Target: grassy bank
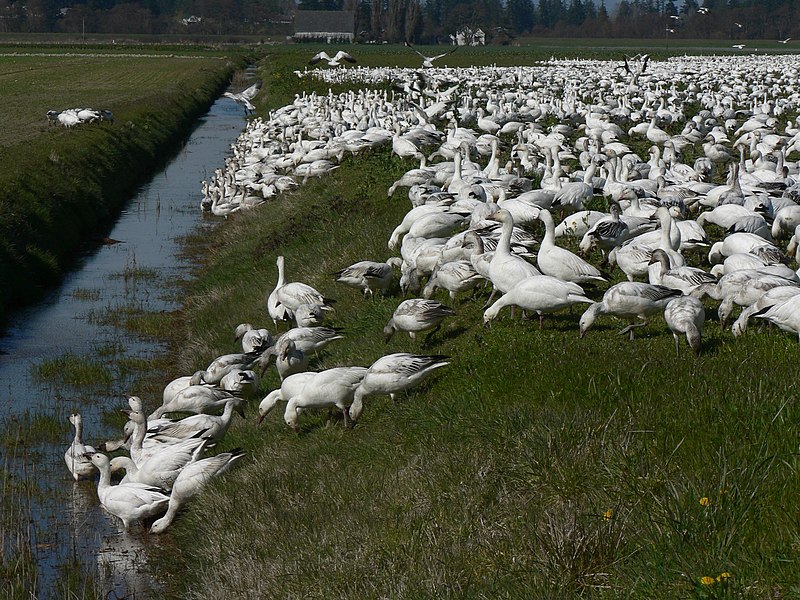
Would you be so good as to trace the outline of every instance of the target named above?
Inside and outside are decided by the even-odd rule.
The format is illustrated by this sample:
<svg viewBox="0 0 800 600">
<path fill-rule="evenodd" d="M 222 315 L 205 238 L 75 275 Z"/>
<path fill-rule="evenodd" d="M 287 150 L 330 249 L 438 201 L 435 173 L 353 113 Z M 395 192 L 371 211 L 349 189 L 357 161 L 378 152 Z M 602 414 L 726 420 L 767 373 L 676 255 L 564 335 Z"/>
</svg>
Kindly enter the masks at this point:
<svg viewBox="0 0 800 600">
<path fill-rule="evenodd" d="M 197 52 L 194 56 L 122 51 L 115 53 L 72 53 L 68 51 L 37 55 L 0 56 L 0 78 L 3 82 L 0 107 L 5 117 L 0 133 L 0 309 L 0 324 L 4 321 L 7 310 L 37 298 L 63 276 L 80 248 L 96 243 L 132 190 L 174 149 L 195 121 L 222 91 L 234 70 L 243 64 L 244 54 L 233 52 L 227 57 L 217 52 Z M 68 129 L 47 125 L 46 110 L 85 107 L 112 109 L 115 123 L 87 124 Z"/>
<path fill-rule="evenodd" d="M 303 412 L 297 436 L 283 422 L 281 405 L 258 429 L 252 406 L 247 421 L 236 420 L 224 444 L 248 449 L 248 462 L 213 486 L 178 519 L 171 530 L 181 554 L 162 564 L 172 597 L 443 598 L 662 598 L 791 597 L 800 591 L 797 466 L 798 408 L 793 395 L 797 340 L 779 333 L 756 332 L 737 340 L 711 320 L 706 326 L 702 355 L 696 359 L 684 346 L 677 358 L 670 331 L 657 319 L 629 343 L 613 319 L 604 318 L 581 340 L 578 335 L 579 310 L 548 318 L 542 331 L 535 322 L 513 321 L 507 313 L 489 329 L 481 325 L 485 290 L 452 305 L 457 313 L 426 347 L 401 335 L 384 345 L 381 330 L 401 299 L 398 292 L 367 302 L 359 292 L 334 283 L 331 273 L 358 260 L 385 260 L 388 235 L 409 207 L 402 191 L 387 201 L 386 188 L 411 165 L 382 151 L 348 160 L 336 172 L 254 212 L 234 214 L 213 236 L 204 232 L 189 244 L 202 266 L 175 321 L 174 366 L 167 378 L 205 367 L 214 356 L 236 351 L 231 332 L 242 321 L 267 326 L 266 298 L 277 280 L 275 257 L 285 255 L 289 280 L 302 280 L 338 300 L 330 322 L 346 333 L 313 362 L 313 369 L 369 364 L 385 353 L 404 351 L 448 354 L 453 362 L 425 386 L 393 404 L 388 398 L 371 398 L 357 427 L 348 431 L 325 413 Z M 271 60 L 267 88 L 273 101 L 292 92 L 291 61 Z M 271 371 L 262 389 L 275 389 L 279 379 Z M 307 49 L 287 49 L 297 60 Z M 157 403 L 156 390 L 145 399 Z"/>
</svg>

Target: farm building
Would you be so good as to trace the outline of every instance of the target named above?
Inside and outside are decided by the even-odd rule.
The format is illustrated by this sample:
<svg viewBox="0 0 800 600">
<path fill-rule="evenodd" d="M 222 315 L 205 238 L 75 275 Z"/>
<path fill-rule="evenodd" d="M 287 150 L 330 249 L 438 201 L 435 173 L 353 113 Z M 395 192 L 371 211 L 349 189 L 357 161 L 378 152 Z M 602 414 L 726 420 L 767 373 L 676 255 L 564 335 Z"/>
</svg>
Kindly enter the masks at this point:
<svg viewBox="0 0 800 600">
<path fill-rule="evenodd" d="M 352 43 L 354 38 L 355 22 L 355 11 L 298 10 L 295 14 L 294 23 L 294 40 L 299 41 L 335 43 Z"/>
</svg>

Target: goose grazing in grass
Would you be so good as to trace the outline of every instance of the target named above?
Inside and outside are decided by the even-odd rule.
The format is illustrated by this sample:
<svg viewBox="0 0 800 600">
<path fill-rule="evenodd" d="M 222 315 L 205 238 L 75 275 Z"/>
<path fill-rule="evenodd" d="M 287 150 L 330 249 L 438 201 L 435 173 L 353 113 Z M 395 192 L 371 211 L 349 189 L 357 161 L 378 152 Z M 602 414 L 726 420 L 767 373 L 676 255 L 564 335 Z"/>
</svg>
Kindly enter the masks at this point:
<svg viewBox="0 0 800 600">
<path fill-rule="evenodd" d="M 614 202 L 610 206 L 610 216 L 599 220 L 585 233 L 580 242 L 579 247 L 582 253 L 587 254 L 594 247 L 600 248 L 605 262 L 606 253 L 615 247 L 623 243 L 631 235 L 627 223 L 620 218 L 621 212 L 618 204 Z"/>
<path fill-rule="evenodd" d="M 325 306 L 318 304 L 301 304 L 293 311 L 294 315 L 295 325 L 298 327 L 312 327 L 321 326 L 324 321 L 325 315 Z"/>
<path fill-rule="evenodd" d="M 143 484 L 129 483 L 112 486 L 110 461 L 107 456 L 98 452 L 89 455 L 92 463 L 100 471 L 100 477 L 97 488 L 98 497 L 102 506 L 106 511 L 122 520 L 124 529 L 128 530 L 132 523 L 157 516 L 167 510 L 169 497 L 156 488 Z"/>
<path fill-rule="evenodd" d="M 272 391 L 263 398 L 258 407 L 258 416 L 257 423 L 260 424 L 264 419 L 273 409 L 277 405 L 278 401 L 287 401 L 298 394 L 306 383 L 318 375 L 316 372 L 302 372 L 287 376 L 281 383 L 281 387 Z"/>
<path fill-rule="evenodd" d="M 541 328 L 544 314 L 553 313 L 578 303 L 590 303 L 594 302 L 585 296 L 583 289 L 577 284 L 564 281 L 544 274 L 523 279 L 502 296 L 484 312 L 484 324 L 488 324 L 497 317 L 501 309 L 507 306 L 517 306 L 525 310 L 535 312 L 539 315 Z"/>
<path fill-rule="evenodd" d="M 224 376 L 220 382 L 220 386 L 223 390 L 240 397 L 244 399 L 250 399 L 258 389 L 260 381 L 259 375 L 254 371 L 249 369 L 247 370 L 235 370 L 231 371 Z"/>
<path fill-rule="evenodd" d="M 241 323 L 235 329 L 235 340 L 241 340 L 243 353 L 248 353 L 260 351 L 269 347 L 273 344 L 273 338 L 270 332 L 264 328 L 257 328 L 249 323 Z"/>
<path fill-rule="evenodd" d="M 261 89 L 262 84 L 260 81 L 253 84 L 244 90 L 238 93 L 226 92 L 222 96 L 229 98 L 244 107 L 246 114 L 251 111 L 255 111 L 255 107 L 251 102 Z"/>
<path fill-rule="evenodd" d="M 416 339 L 416 334 L 420 333 L 429 332 L 425 342 L 440 328 L 443 320 L 447 317 L 456 314 L 452 309 L 434 300 L 416 298 L 403 301 L 396 309 L 384 329 L 384 338 L 387 343 L 397 331 L 407 331 L 412 339 Z"/>
<path fill-rule="evenodd" d="M 448 291 L 450 298 L 453 302 L 459 292 L 472 290 L 481 282 L 485 279 L 476 272 L 472 264 L 469 260 L 456 260 L 437 265 L 431 275 L 428 283 L 423 291 L 423 297 L 427 299 L 431 297 L 437 288 L 442 288 Z"/>
<path fill-rule="evenodd" d="M 768 290 L 754 303 L 742 310 L 739 316 L 732 326 L 732 332 L 735 337 L 742 336 L 747 329 L 749 318 L 757 314 L 765 312 L 769 308 L 788 299 L 793 296 L 800 294 L 800 287 L 792 286 L 780 286 Z"/>
<path fill-rule="evenodd" d="M 276 261 L 279 275 L 278 282 L 273 292 L 277 304 L 292 314 L 301 304 L 318 304 L 324 307 L 329 308 L 335 301 L 324 296 L 314 288 L 302 282 L 285 282 L 285 260 L 283 256 L 278 256 Z"/>
<path fill-rule="evenodd" d="M 675 341 L 676 354 L 679 354 L 679 343 L 680 335 L 685 335 L 687 342 L 697 356 L 700 352 L 702 328 L 705 320 L 705 310 L 703 304 L 698 298 L 691 296 L 681 296 L 669 301 L 664 310 L 664 318 L 674 337 Z"/>
<path fill-rule="evenodd" d="M 761 318 L 769 321 L 773 323 L 783 330 L 793 333 L 798 334 L 800 341 L 800 295 L 794 295 L 784 301 L 769 307 L 764 313 L 754 315 L 757 318 Z"/>
<path fill-rule="evenodd" d="M 221 453 L 210 457 L 194 461 L 183 468 L 175 479 L 169 499 L 168 508 L 164 516 L 154 522 L 149 531 L 155 534 L 163 533 L 171 524 L 179 509 L 189 500 L 198 494 L 211 479 L 225 473 L 239 460 L 246 454 L 242 449 L 237 448 L 230 451 Z"/>
<path fill-rule="evenodd" d="M 316 353 L 322 350 L 331 342 L 344 337 L 340 329 L 328 327 L 297 327 L 289 330 L 281 336 L 276 344 L 283 338 L 289 338 L 294 342 L 295 348 L 307 354 Z"/>
<path fill-rule="evenodd" d="M 631 319 L 631 325 L 618 332 L 622 334 L 628 333 L 633 341 L 635 328 L 647 325 L 649 316 L 663 312 L 664 308 L 669 301 L 681 295 L 680 291 L 657 285 L 637 282 L 621 282 L 609 288 L 605 293 L 601 302 L 594 303 L 585 311 L 580 320 L 580 338 L 584 337 L 586 333 L 592 326 L 599 315 L 606 314 Z M 632 322 L 637 318 L 643 321 L 641 324 Z"/>
<path fill-rule="evenodd" d="M 349 414 L 348 409 L 352 403 L 356 389 L 362 381 L 368 369 L 364 367 L 337 367 L 320 372 L 307 382 L 299 392 L 288 400 L 284 416 L 284 420 L 293 430 L 298 431 L 297 423 L 300 409 L 332 407 L 337 407 L 342 413 L 345 426 L 349 426 Z"/>
<path fill-rule="evenodd" d="M 75 481 L 93 477 L 96 472 L 96 468 L 88 456 L 96 451 L 94 447 L 84 444 L 82 438 L 83 431 L 82 418 L 79 413 L 75 412 L 69 415 L 68 419 L 75 429 L 75 435 L 73 441 L 67 449 L 64 456 L 67 466 Z"/>
<path fill-rule="evenodd" d="M 418 355 L 407 353 L 396 353 L 381 357 L 369 367 L 362 381 L 355 391 L 354 398 L 349 410 L 349 415 L 352 421 L 357 421 L 363 409 L 363 399 L 369 396 L 380 395 L 389 395 L 394 401 L 396 394 L 420 384 L 437 369 L 449 365 L 449 357 L 442 355 Z"/>
<path fill-rule="evenodd" d="M 379 262 L 366 260 L 355 263 L 335 273 L 336 281 L 357 289 L 362 290 L 365 296 L 369 295 L 371 299 L 376 290 L 385 293 L 391 285 L 393 276 L 393 267 L 399 267 L 402 261 L 397 257 L 393 257 L 385 262 Z"/>
<path fill-rule="evenodd" d="M 545 226 L 545 234 L 537 254 L 537 261 L 539 268 L 543 274 L 552 276 L 562 280 L 577 283 L 606 282 L 605 278 L 598 269 L 580 257 L 566 249 L 555 245 L 555 226 L 552 216 L 548 210 L 542 209 L 539 217 Z"/>
</svg>

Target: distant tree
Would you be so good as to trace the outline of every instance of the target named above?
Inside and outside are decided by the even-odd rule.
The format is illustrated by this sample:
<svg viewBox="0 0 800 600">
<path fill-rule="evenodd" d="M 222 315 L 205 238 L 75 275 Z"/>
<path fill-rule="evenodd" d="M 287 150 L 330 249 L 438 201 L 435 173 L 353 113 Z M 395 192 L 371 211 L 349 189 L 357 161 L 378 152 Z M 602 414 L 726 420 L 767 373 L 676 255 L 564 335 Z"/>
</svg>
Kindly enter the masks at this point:
<svg viewBox="0 0 800 600">
<path fill-rule="evenodd" d="M 532 0 L 508 0 L 507 11 L 509 26 L 514 33 L 529 33 L 533 28 L 535 21 L 535 9 Z"/>
<path fill-rule="evenodd" d="M 571 0 L 566 15 L 566 20 L 569 25 L 577 27 L 581 25 L 586 18 L 586 10 L 582 1 L 583 0 Z"/>
</svg>

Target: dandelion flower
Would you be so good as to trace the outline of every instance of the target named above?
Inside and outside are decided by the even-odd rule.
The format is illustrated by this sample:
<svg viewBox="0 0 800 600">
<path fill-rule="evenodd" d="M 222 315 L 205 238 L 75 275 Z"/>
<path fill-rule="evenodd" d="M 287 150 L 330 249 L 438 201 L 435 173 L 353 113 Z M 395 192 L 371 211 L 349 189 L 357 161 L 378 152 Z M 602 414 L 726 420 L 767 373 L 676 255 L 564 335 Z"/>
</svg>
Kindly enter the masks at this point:
<svg viewBox="0 0 800 600">
<path fill-rule="evenodd" d="M 611 520 L 611 519 L 613 515 L 613 510 L 614 509 L 610 508 L 603 513 L 604 520 L 607 521 Z"/>
<path fill-rule="evenodd" d="M 710 505 L 711 503 L 710 499 L 707 497 L 703 497 L 699 499 L 699 503 L 703 506 L 706 507 Z"/>
<path fill-rule="evenodd" d="M 722 572 L 716 579 L 721 582 L 722 582 L 726 581 L 732 577 L 732 574 L 728 572 Z"/>
<path fill-rule="evenodd" d="M 704 576 L 700 578 L 700 583 L 704 585 L 712 585 L 716 582 L 715 578 L 708 576 Z"/>
</svg>

